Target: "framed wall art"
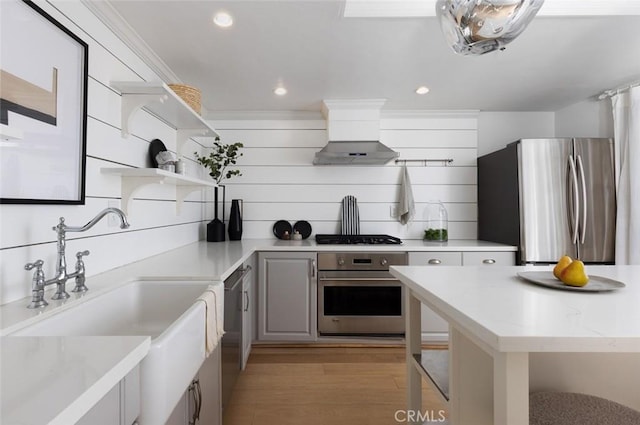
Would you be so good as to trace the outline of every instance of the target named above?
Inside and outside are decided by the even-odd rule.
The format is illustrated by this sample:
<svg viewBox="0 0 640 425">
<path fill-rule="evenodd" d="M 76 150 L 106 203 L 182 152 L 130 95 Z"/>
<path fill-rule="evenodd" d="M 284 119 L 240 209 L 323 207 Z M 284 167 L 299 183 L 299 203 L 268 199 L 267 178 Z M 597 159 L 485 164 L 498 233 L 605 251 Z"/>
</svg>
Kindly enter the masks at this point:
<svg viewBox="0 0 640 425">
<path fill-rule="evenodd" d="M 88 56 L 88 45 L 31 1 L 1 0 L 0 5 L 0 87 L 0 204 L 85 204 L 85 194 Z"/>
</svg>

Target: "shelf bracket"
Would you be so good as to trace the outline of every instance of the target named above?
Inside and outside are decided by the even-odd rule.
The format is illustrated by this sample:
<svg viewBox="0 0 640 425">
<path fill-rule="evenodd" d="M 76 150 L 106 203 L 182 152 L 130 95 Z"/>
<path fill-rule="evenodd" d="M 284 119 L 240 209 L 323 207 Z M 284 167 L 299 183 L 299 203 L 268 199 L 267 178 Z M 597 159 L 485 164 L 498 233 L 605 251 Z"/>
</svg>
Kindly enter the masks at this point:
<svg viewBox="0 0 640 425">
<path fill-rule="evenodd" d="M 177 152 L 179 155 L 184 153 L 182 151 L 185 145 L 189 138 L 194 137 L 201 136 L 206 136 L 209 131 L 202 129 L 180 129 L 176 131 Z"/>
<path fill-rule="evenodd" d="M 182 206 L 183 202 L 189 194 L 198 190 L 202 190 L 204 188 L 201 186 L 197 186 L 185 185 L 183 186 L 176 186 L 176 212 L 179 216 L 181 214 Z"/>
<path fill-rule="evenodd" d="M 128 214 L 135 194 L 143 187 L 154 184 L 161 184 L 165 178 L 164 176 L 152 177 L 131 177 L 121 176 L 121 185 L 122 207 L 124 213 Z"/>
<path fill-rule="evenodd" d="M 123 138 L 127 138 L 130 134 L 131 120 L 134 115 L 144 106 L 152 102 L 157 102 L 164 103 L 169 97 L 165 94 L 130 94 L 122 93 L 121 118 L 121 127 L 122 125 L 121 133 Z"/>
</svg>

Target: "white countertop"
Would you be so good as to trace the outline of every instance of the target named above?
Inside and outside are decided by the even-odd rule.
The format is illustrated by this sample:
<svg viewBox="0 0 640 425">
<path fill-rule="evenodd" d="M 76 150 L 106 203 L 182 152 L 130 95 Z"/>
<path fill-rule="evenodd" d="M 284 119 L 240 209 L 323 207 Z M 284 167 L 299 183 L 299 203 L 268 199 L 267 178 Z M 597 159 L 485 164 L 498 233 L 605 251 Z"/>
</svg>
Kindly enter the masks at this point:
<svg viewBox="0 0 640 425">
<path fill-rule="evenodd" d="M 68 425 L 76 422 L 143 359 L 149 348 L 151 338 L 142 336 L 126 337 L 0 337 L 0 386 L 1 390 L 0 407 L 0 422 L 4 425 Z"/>
<path fill-rule="evenodd" d="M 422 300 L 457 328 L 497 351 L 536 352 L 640 352 L 640 266 L 602 266 L 586 265 L 587 274 L 608 277 L 625 283 L 626 287 L 615 291 L 590 293 L 552 289 L 525 282 L 516 276 L 517 272 L 535 270 L 551 270 L 551 267 L 522 266 L 504 267 L 427 267 L 397 266 L 391 268 L 392 274 L 396 276 Z"/>
<path fill-rule="evenodd" d="M 516 247 L 475 240 L 452 240 L 444 243 L 424 242 L 420 240 L 406 240 L 400 245 L 317 245 L 314 240 L 288 241 L 273 239 L 250 239 L 246 240 L 212 243 L 204 241 L 191 244 L 87 278 L 86 285 L 90 290 L 83 294 L 70 293 L 71 298 L 63 301 L 51 301 L 53 286 L 49 287 L 45 297 L 50 304 L 46 308 L 37 310 L 25 309 L 31 298 L 26 298 L 0 306 L 0 335 L 5 335 L 34 322 L 45 318 L 66 307 L 87 297 L 94 297 L 114 285 L 139 278 L 164 278 L 188 280 L 224 280 L 256 251 L 284 252 L 289 251 L 323 252 L 350 251 L 366 252 L 451 251 L 515 251 Z"/>
<path fill-rule="evenodd" d="M 480 241 L 453 241 L 438 243 L 409 240 L 400 245 L 317 245 L 314 240 L 288 241 L 267 239 L 212 243 L 201 241 L 96 275 L 87 277 L 88 292 L 81 294 L 71 293 L 71 298 L 61 301 L 52 301 L 53 287 L 44 294 L 50 306 L 36 310 L 26 309 L 29 297 L 0 306 L 0 342 L 2 346 L 2 390 L 1 394 L 2 424 L 72 424 L 78 419 L 144 358 L 149 348 L 149 337 L 36 337 L 6 336 L 13 332 L 101 294 L 130 280 L 154 278 L 177 280 L 224 280 L 256 251 L 306 251 L 310 252 L 345 251 L 373 252 L 444 251 L 516 251 L 515 247 Z M 33 368 L 34 364 L 49 364 L 54 358 L 63 366 L 46 369 Z M 19 385 L 13 384 L 14 380 L 25 380 Z M 25 419 L 34 415 L 31 422 Z"/>
</svg>

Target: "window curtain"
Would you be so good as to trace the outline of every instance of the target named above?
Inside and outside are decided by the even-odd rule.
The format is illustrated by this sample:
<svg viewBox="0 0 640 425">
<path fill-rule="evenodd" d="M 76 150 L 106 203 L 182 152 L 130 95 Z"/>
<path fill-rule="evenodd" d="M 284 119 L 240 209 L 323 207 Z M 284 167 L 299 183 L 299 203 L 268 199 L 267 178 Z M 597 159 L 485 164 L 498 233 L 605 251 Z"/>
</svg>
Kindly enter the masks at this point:
<svg viewBox="0 0 640 425">
<path fill-rule="evenodd" d="M 614 124 L 617 200 L 616 235 L 616 265 L 622 265 L 629 264 L 640 265 L 640 87 L 634 87 L 612 97 L 612 104 Z"/>
</svg>

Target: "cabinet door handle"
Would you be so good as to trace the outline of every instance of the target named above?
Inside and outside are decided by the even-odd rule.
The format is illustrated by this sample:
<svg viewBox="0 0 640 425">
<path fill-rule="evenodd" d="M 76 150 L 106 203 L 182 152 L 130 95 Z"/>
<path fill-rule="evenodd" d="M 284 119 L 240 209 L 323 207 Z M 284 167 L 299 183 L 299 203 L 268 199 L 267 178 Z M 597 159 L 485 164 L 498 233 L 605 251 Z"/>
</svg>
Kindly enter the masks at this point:
<svg viewBox="0 0 640 425">
<path fill-rule="evenodd" d="M 428 264 L 433 265 L 439 265 L 441 264 L 441 260 L 437 259 L 429 259 L 428 262 Z"/>
<path fill-rule="evenodd" d="M 196 420 L 198 421 L 200 420 L 200 416 L 202 405 L 202 393 L 201 386 L 199 380 L 198 380 L 194 383 L 196 383 L 197 399 L 198 400 L 196 412 Z"/>
<path fill-rule="evenodd" d="M 492 259 L 485 259 L 481 262 L 484 264 L 486 264 L 491 265 L 496 263 L 496 260 Z"/>
<path fill-rule="evenodd" d="M 245 306 L 243 310 L 245 312 L 247 312 L 249 308 L 249 296 L 248 291 L 244 291 L 245 299 Z"/>
<path fill-rule="evenodd" d="M 316 277 L 316 260 L 311 260 L 311 277 L 314 278 Z"/>
<path fill-rule="evenodd" d="M 199 396 L 199 392 L 198 388 L 199 386 L 199 382 L 197 379 L 192 381 L 192 382 L 188 389 L 190 395 L 192 399 L 193 405 L 193 412 L 191 413 L 191 417 L 189 421 L 189 425 L 196 425 L 199 418 L 200 404 L 201 397 Z"/>
</svg>

